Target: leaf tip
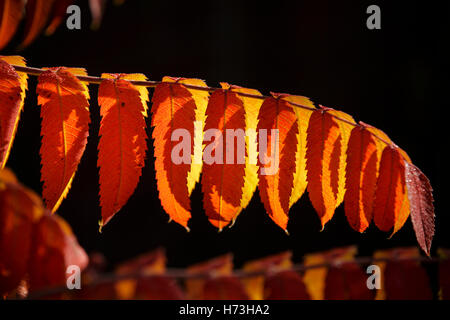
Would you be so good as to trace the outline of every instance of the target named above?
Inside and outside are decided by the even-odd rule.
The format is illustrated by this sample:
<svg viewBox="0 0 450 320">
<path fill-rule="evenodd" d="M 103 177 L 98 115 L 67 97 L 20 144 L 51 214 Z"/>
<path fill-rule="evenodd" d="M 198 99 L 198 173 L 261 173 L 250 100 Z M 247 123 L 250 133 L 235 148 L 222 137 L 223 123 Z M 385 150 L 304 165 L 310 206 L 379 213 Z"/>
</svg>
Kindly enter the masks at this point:
<svg viewBox="0 0 450 320">
<path fill-rule="evenodd" d="M 104 226 L 103 219 L 100 219 L 98 223 L 99 225 L 99 232 L 101 235 L 103 227 Z"/>
</svg>

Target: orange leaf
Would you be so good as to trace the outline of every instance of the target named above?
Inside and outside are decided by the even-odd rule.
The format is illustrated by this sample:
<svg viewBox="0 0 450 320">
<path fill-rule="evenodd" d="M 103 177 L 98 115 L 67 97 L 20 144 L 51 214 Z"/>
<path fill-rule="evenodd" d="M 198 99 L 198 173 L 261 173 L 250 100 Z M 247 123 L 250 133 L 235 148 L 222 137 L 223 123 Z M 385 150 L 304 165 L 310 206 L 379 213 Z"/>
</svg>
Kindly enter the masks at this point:
<svg viewBox="0 0 450 320">
<path fill-rule="evenodd" d="M 202 178 L 203 205 L 210 222 L 220 230 L 231 222 L 240 211 L 241 205 L 242 190 L 244 186 L 245 160 L 245 112 L 242 99 L 230 89 L 219 89 L 213 92 L 210 98 L 206 112 L 204 141 L 212 141 L 204 147 L 204 162 Z"/>
<path fill-rule="evenodd" d="M 349 115 L 341 111 L 331 109 L 327 111 L 327 112 L 335 117 L 340 129 L 340 155 L 338 171 L 338 177 L 337 179 L 332 176 L 332 186 L 333 192 L 336 196 L 336 208 L 343 202 L 345 194 L 345 180 L 347 156 L 347 151 L 348 143 L 352 130 L 356 124 L 353 118 Z M 336 153 L 332 155 L 332 158 L 338 156 Z M 337 163 L 333 159 L 332 163 Z M 339 148 L 335 148 L 336 152 Z"/>
<path fill-rule="evenodd" d="M 22 19 L 25 3 L 23 0 L 3 0 L 0 4 L 0 49 L 3 49 L 9 42 L 14 35 L 16 31 L 20 21 Z"/>
<path fill-rule="evenodd" d="M 404 222 L 407 218 L 399 216 L 403 213 L 407 217 L 409 213 L 404 211 L 406 190 L 405 181 L 405 162 L 396 147 L 389 147 L 385 148 L 382 154 L 378 179 L 374 203 L 373 217 L 375 223 L 380 230 L 387 231 L 394 227 L 396 221 L 400 219 Z"/>
<path fill-rule="evenodd" d="M 243 270 L 247 272 L 264 271 L 278 271 L 287 269 L 293 266 L 291 261 L 292 253 L 289 251 L 282 253 L 255 260 L 245 263 Z M 245 277 L 242 280 L 242 282 L 250 299 L 255 300 L 260 300 L 264 299 L 264 285 L 265 279 L 263 275 L 255 275 L 257 276 Z"/>
<path fill-rule="evenodd" d="M 328 266 L 319 267 L 317 266 L 324 264 L 339 264 L 353 260 L 358 248 L 354 246 L 348 246 L 350 247 L 335 248 L 327 251 L 307 254 L 304 258 L 304 265 L 310 267 L 305 272 L 303 276 L 303 281 L 305 284 L 311 299 L 318 300 L 323 300 L 325 293 L 325 284 L 328 271 Z"/>
<path fill-rule="evenodd" d="M 359 232 L 363 232 L 369 225 L 372 219 L 373 201 L 376 184 L 377 172 L 377 148 L 372 134 L 368 131 L 364 125 L 359 126 L 361 127 L 356 127 L 352 130 L 348 145 L 347 154 L 346 181 L 346 191 L 344 199 L 345 210 L 348 221 L 352 228 Z"/>
<path fill-rule="evenodd" d="M 338 185 L 341 144 L 341 138 L 339 126 L 336 121 L 327 111 L 324 107 L 322 110 L 314 111 L 310 118 L 307 134 L 307 142 L 306 165 L 307 171 L 308 191 L 310 199 L 321 220 L 322 228 L 324 228 L 325 224 L 332 218 L 336 205 L 337 190 L 333 190 L 333 187 Z"/>
<path fill-rule="evenodd" d="M 260 168 L 259 175 L 259 190 L 261 199 L 267 212 L 274 222 L 287 232 L 288 215 L 290 207 L 299 199 L 306 187 L 306 176 L 304 168 L 305 163 L 304 158 L 306 139 L 306 130 L 310 111 L 293 107 L 289 102 L 300 103 L 309 107 L 314 108 L 311 102 L 304 97 L 272 93 L 273 97 L 266 98 L 261 107 L 258 119 L 258 140 L 260 152 L 259 163 Z M 265 151 L 261 149 L 261 141 L 265 142 L 267 141 Z M 261 128 L 266 130 L 267 140 L 262 135 Z M 262 169 L 266 170 L 264 175 Z"/>
<path fill-rule="evenodd" d="M 84 70 L 61 67 L 59 68 L 52 68 L 43 72 L 39 77 L 37 86 L 38 102 L 41 107 L 42 124 L 41 129 L 42 143 L 40 151 L 41 157 L 41 179 L 44 183 L 43 190 L 43 197 L 47 206 L 52 212 L 56 211 L 62 201 L 67 195 L 77 168 L 86 146 L 90 122 L 88 101 L 89 95 L 86 85 L 79 81 L 73 74 L 85 74 Z"/>
<path fill-rule="evenodd" d="M 100 139 L 98 147 L 98 160 L 97 164 L 100 169 L 100 204 L 102 208 L 102 219 L 100 223 L 100 229 L 118 212 L 127 201 L 137 186 L 144 162 L 147 148 L 146 143 L 145 121 L 146 105 L 138 88 L 128 81 L 128 77 L 137 78 L 133 75 L 114 74 L 103 74 L 101 78 L 105 78 L 99 86 L 98 97 L 98 102 L 100 106 L 100 113 L 102 118 L 99 131 Z"/>
<path fill-rule="evenodd" d="M 10 64 L 26 65 L 23 58 L 18 56 L 9 56 L 11 57 L 0 56 L 0 141 L 0 168 L 4 168 L 12 146 L 20 115 L 23 108 L 23 104 L 27 87 L 27 74 L 20 72 L 18 74 Z"/>
<path fill-rule="evenodd" d="M 196 162 L 202 162 L 194 159 L 195 145 L 201 143 L 201 134 L 198 142 L 197 131 L 202 131 L 206 104 L 206 100 L 196 99 L 190 91 L 180 84 L 196 82 L 196 79 L 187 79 L 164 77 L 163 82 L 156 87 L 152 100 L 153 104 L 152 109 L 152 125 L 154 129 L 152 135 L 154 142 L 155 167 L 158 190 L 162 206 L 171 219 L 187 228 L 187 223 L 191 216 L 190 211 L 190 196 L 196 181 L 198 181 L 201 169 Z M 184 146 L 186 142 L 181 135 L 182 142 L 172 141 L 173 134 L 180 130 L 186 130 L 191 139 L 187 142 L 187 151 L 183 147 L 182 163 L 175 163 L 172 154 L 178 146 Z M 200 127 L 196 128 L 195 121 L 199 121 Z M 175 155 L 180 156 L 179 152 Z"/>
<path fill-rule="evenodd" d="M 52 7 L 55 0 L 28 0 L 26 6 L 26 16 L 25 33 L 25 37 L 20 46 L 20 48 L 24 48 L 33 42 L 43 29 L 47 23 Z"/>
<path fill-rule="evenodd" d="M 121 275 L 134 272 L 139 272 L 151 275 L 163 275 L 166 269 L 166 259 L 164 250 L 159 249 L 130 260 L 120 265 L 117 269 L 117 274 Z M 137 295 L 140 295 L 140 291 L 142 291 L 142 286 L 140 285 L 148 279 L 139 279 L 139 281 L 131 279 L 117 282 L 115 286 L 119 299 L 131 299 Z"/>
<path fill-rule="evenodd" d="M 240 207 L 236 213 L 230 226 L 231 227 L 242 210 L 246 208 L 250 201 L 255 191 L 258 184 L 257 148 L 256 133 L 259 111 L 262 104 L 262 99 L 258 99 L 239 94 L 239 98 L 242 100 L 245 113 L 245 121 L 246 143 L 245 158 L 244 185 L 242 189 L 242 194 L 240 202 Z M 233 85 L 231 86 L 225 83 L 221 83 L 225 89 L 231 88 L 231 91 L 246 94 L 257 95 L 261 96 L 261 93 L 257 90 L 245 88 Z"/>
</svg>

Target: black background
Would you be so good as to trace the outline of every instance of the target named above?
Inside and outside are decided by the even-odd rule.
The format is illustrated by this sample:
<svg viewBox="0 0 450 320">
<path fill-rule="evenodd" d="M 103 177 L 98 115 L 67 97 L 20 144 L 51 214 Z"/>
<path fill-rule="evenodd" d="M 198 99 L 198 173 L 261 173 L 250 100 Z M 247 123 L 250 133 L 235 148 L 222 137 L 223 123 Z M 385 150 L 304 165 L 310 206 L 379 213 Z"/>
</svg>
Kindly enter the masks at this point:
<svg viewBox="0 0 450 320">
<path fill-rule="evenodd" d="M 445 46 L 449 39 L 449 4 L 425 2 L 395 1 L 296 1 L 246 2 L 222 1 L 194 2 L 128 0 L 120 8 L 108 3 L 102 25 L 97 32 L 89 30 L 90 16 L 87 1 L 79 1 L 82 12 L 82 30 L 68 30 L 63 24 L 52 37 L 42 36 L 23 52 L 14 50 L 22 37 L 21 31 L 1 55 L 22 54 L 33 67 L 69 66 L 86 68 L 90 75 L 99 75 L 103 72 L 145 73 L 150 79 L 159 80 L 165 75 L 202 78 L 212 87 L 221 81 L 256 89 L 267 95 L 270 91 L 305 95 L 317 103 L 347 112 L 355 118 L 384 130 L 394 142 L 407 151 L 415 163 L 429 178 L 434 188 L 437 230 L 432 249 L 450 247 L 448 205 L 444 198 L 449 190 L 444 175 L 446 167 L 444 152 L 448 146 L 447 139 L 448 69 L 449 50 Z M 361 255 L 369 255 L 376 249 L 417 244 L 410 220 L 391 240 L 372 225 L 363 235 L 353 231 L 347 223 L 342 205 L 337 209 L 334 217 L 321 233 L 319 220 L 309 201 L 307 193 L 290 209 L 289 237 L 267 217 L 257 191 L 248 208 L 242 212 L 234 227 L 218 233 L 203 213 L 201 188 L 198 184 L 192 197 L 191 233 L 175 223 L 170 223 L 159 202 L 156 186 L 151 139 L 145 167 L 136 191 L 123 208 L 99 234 L 97 225 L 99 221 L 97 151 L 99 120 L 96 85 L 90 85 L 92 123 L 88 144 L 68 196 L 58 211 L 71 225 L 81 245 L 89 252 L 102 252 L 112 264 L 159 247 L 166 248 L 169 266 L 181 267 L 228 252 L 233 252 L 237 268 L 245 261 L 285 250 L 293 250 L 295 262 L 305 253 L 357 243 Z M 33 76 L 30 82 L 24 110 L 8 164 L 23 183 L 40 193 L 40 121 L 35 92 L 36 80 Z M 368 30 L 366 26 L 366 9 L 371 3 L 381 6 L 382 30 Z M 146 132 L 151 137 L 151 127 Z"/>
</svg>

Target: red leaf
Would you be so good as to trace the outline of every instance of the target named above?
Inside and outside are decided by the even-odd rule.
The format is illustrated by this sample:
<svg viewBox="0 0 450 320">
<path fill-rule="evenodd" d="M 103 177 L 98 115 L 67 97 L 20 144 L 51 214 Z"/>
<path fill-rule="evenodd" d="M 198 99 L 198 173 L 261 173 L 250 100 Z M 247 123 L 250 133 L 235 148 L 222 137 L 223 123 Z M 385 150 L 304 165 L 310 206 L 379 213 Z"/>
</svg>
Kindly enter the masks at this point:
<svg viewBox="0 0 450 320">
<path fill-rule="evenodd" d="M 98 147 L 99 152 L 97 165 L 100 169 L 100 202 L 102 209 L 102 220 L 99 227 L 104 226 L 125 204 L 134 191 L 138 183 L 144 163 L 147 148 L 146 141 L 147 136 L 145 130 L 146 126 L 145 122 L 146 106 L 140 95 L 139 89 L 125 79 L 134 75 L 113 75 L 103 74 L 103 78 L 114 78 L 103 80 L 99 87 L 98 98 L 102 118 L 99 131 L 100 141 Z"/>
<path fill-rule="evenodd" d="M 386 300 L 427 300 L 432 299 L 432 294 L 430 286 L 430 281 L 424 268 L 416 261 L 397 261 L 387 261 L 384 274 L 384 283 L 386 294 Z"/>
<path fill-rule="evenodd" d="M 66 270 L 68 266 L 73 265 L 78 266 L 82 270 L 88 265 L 88 258 L 85 252 L 78 244 L 76 239 L 67 223 L 56 215 L 49 216 L 45 214 L 36 225 L 34 232 L 32 253 L 29 265 L 30 283 L 30 290 L 34 291 L 48 287 L 65 285 L 67 275 Z"/>
<path fill-rule="evenodd" d="M 212 277 L 229 276 L 231 275 L 233 269 L 232 256 L 231 254 L 228 254 L 191 266 L 186 271 L 190 274 L 200 274 L 212 276 Z M 189 300 L 203 299 L 205 282 L 206 282 L 205 278 L 193 278 L 189 279 L 186 279 L 186 294 Z"/>
<path fill-rule="evenodd" d="M 336 205 L 339 174 L 339 167 L 341 143 L 340 127 L 336 121 L 327 111 L 324 107 L 322 110 L 314 111 L 310 118 L 307 134 L 307 145 L 306 162 L 308 186 L 307 187 L 310 199 L 321 220 L 322 228 L 332 217 L 334 213 Z"/>
<path fill-rule="evenodd" d="M 18 184 L 13 174 L 7 170 L 1 170 L 0 173 L 0 296 L 4 295 L 18 286 L 21 279 L 23 279 L 28 269 L 28 263 L 33 243 L 31 237 L 34 223 L 41 217 L 43 213 L 42 204 L 39 198 L 32 192 Z"/>
<path fill-rule="evenodd" d="M 349 223 L 353 229 L 359 232 L 363 232 L 369 225 L 372 219 L 373 202 L 375 191 L 377 175 L 377 148 L 372 134 L 366 129 L 364 125 L 359 126 L 361 127 L 356 127 L 352 130 L 348 145 L 347 154 L 346 181 L 346 193 L 344 197 L 345 212 Z"/>
<path fill-rule="evenodd" d="M 248 297 L 241 283 L 237 277 L 231 276 L 219 276 L 221 277 L 213 278 L 209 279 L 205 282 L 203 290 L 203 295 L 202 299 L 207 300 L 248 300 Z"/>
<path fill-rule="evenodd" d="M 405 180 L 405 162 L 397 148 L 388 146 L 384 150 L 382 154 L 374 204 L 374 222 L 380 230 L 387 231 L 394 227 L 397 220 L 399 220 L 399 216 L 403 209 L 406 191 Z"/>
<path fill-rule="evenodd" d="M 164 275 L 158 275 L 145 278 L 138 281 L 137 280 L 137 284 L 133 299 L 138 300 L 179 300 L 184 299 L 184 295 L 174 279 Z"/>
<path fill-rule="evenodd" d="M 267 276 L 265 282 L 265 293 L 264 298 L 267 300 L 309 300 L 310 298 L 302 278 L 299 274 L 293 271 L 287 271 L 289 270 L 275 273 Z"/>
<path fill-rule="evenodd" d="M 38 102 L 41 107 L 42 124 L 41 129 L 42 143 L 40 151 L 41 159 L 41 179 L 44 183 L 43 190 L 43 197 L 47 206 L 52 212 L 56 211 L 62 201 L 66 196 L 71 186 L 72 181 L 86 146 L 89 129 L 90 118 L 88 101 L 89 95 L 86 85 L 82 84 L 73 73 L 86 73 L 81 69 L 61 68 L 52 68 L 43 72 L 39 77 L 37 86 Z"/>
<path fill-rule="evenodd" d="M 418 243 L 427 255 L 430 255 L 431 242 L 435 231 L 434 210 L 433 201 L 432 188 L 428 179 L 417 167 L 410 163 L 406 163 L 405 166 L 406 169 L 405 174 L 408 196 L 410 204 L 411 218 Z"/>
<path fill-rule="evenodd" d="M 369 290 L 366 283 L 367 279 L 367 276 L 358 264 L 349 262 L 351 263 L 344 263 L 338 267 L 330 267 L 327 274 L 325 289 L 325 299 L 330 300 L 373 300 L 375 292 L 373 290 Z"/>
</svg>

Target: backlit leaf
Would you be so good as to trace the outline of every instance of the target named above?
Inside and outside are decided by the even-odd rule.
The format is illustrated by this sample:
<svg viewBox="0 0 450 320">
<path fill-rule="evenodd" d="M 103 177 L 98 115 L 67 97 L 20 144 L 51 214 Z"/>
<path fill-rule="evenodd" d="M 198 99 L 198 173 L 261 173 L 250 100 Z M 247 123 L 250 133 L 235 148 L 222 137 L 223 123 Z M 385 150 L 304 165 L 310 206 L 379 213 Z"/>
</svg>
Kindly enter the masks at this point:
<svg viewBox="0 0 450 320">
<path fill-rule="evenodd" d="M 40 151 L 42 168 L 41 173 L 41 179 L 43 183 L 43 197 L 47 206 L 52 212 L 56 211 L 70 189 L 72 181 L 85 148 L 89 131 L 90 118 L 87 86 L 79 81 L 75 74 L 85 74 L 84 69 L 74 69 L 62 67 L 46 69 L 39 77 L 37 86 L 38 102 L 41 107 L 41 114 L 42 124 L 41 129 L 42 143 Z"/>
<path fill-rule="evenodd" d="M 102 208 L 102 220 L 99 227 L 104 226 L 125 204 L 134 191 L 138 183 L 144 163 L 147 148 L 146 141 L 145 122 L 146 106 L 144 102 L 142 91 L 128 81 L 129 77 L 135 81 L 137 75 L 111 74 L 103 74 L 101 78 L 105 78 L 100 85 L 98 95 L 98 100 L 100 107 L 101 121 L 99 134 L 100 140 L 98 147 L 99 154 L 97 164 L 100 169 L 100 204 Z M 146 77 L 141 75 L 142 80 Z"/>
<path fill-rule="evenodd" d="M 18 56 L 0 56 L 0 168 L 4 168 L 10 152 L 14 139 L 21 111 L 22 111 L 25 96 L 25 92 L 27 88 L 27 74 L 20 72 L 18 74 L 10 64 L 26 66 L 23 58 Z"/>
</svg>

